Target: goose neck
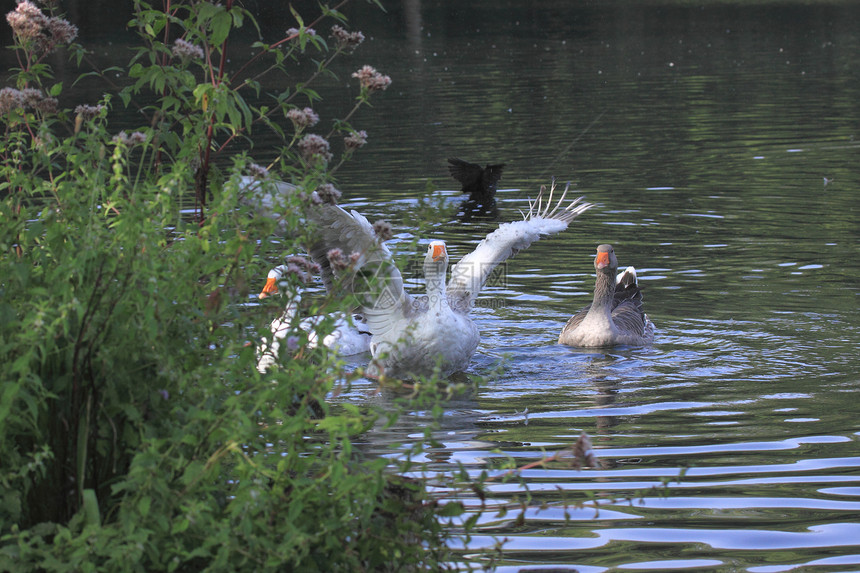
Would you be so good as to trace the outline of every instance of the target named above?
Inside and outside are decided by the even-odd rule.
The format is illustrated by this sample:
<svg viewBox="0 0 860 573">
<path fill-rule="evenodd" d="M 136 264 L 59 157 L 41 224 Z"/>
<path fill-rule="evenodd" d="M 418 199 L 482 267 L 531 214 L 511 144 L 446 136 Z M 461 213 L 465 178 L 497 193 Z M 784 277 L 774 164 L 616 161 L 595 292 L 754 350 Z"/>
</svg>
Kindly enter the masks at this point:
<svg viewBox="0 0 860 573">
<path fill-rule="evenodd" d="M 615 287 L 614 273 L 598 271 L 596 278 L 593 303 L 592 304 L 593 309 L 607 310 L 611 309 L 614 297 Z"/>
<path fill-rule="evenodd" d="M 445 295 L 445 283 L 446 265 L 434 264 L 425 265 L 425 281 L 427 294 L 430 300 L 430 304 L 434 306 L 447 305 L 447 299 Z"/>
</svg>

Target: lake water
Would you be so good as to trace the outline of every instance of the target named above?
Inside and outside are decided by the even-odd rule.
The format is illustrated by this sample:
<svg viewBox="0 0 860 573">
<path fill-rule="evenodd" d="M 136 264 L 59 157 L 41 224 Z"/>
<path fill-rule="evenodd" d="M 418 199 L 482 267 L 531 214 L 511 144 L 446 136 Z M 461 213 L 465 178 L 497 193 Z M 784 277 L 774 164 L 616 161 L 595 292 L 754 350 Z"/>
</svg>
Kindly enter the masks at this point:
<svg viewBox="0 0 860 573">
<path fill-rule="evenodd" d="M 520 466 L 569 446 L 584 431 L 593 441 L 600 467 L 576 471 L 559 462 L 523 473 L 532 497 L 523 524 L 493 511 L 523 498 L 519 483 L 492 483 L 480 532 L 462 550 L 471 555 L 503 541 L 505 552 L 496 570 L 627 571 L 860 571 L 860 357 L 860 263 L 860 6 L 853 2 L 527 2 L 482 0 L 468 3 L 403 1 L 380 13 L 359 2 L 346 8 L 368 40 L 351 60 L 337 64 L 341 88 L 365 62 L 392 76 L 393 85 L 356 116 L 354 127 L 367 130 L 369 144 L 336 174 L 345 205 L 395 224 L 395 251 L 418 232 L 414 212 L 426 189 L 456 202 L 458 186 L 447 174 L 446 157 L 506 165 L 498 196 L 500 222 L 516 219 L 526 200 L 554 175 L 597 204 L 565 232 L 537 243 L 507 263 L 501 280 L 484 291 L 475 313 L 483 338 L 468 373 L 488 377 L 473 393 L 448 402 L 437 448 L 424 457 L 427 472 L 496 470 L 510 457 Z M 570 315 L 591 300 L 595 246 L 613 243 L 621 266 L 635 265 L 645 290 L 645 308 L 659 329 L 654 346 L 595 351 L 557 346 L 558 333 Z M 496 221 L 429 220 L 421 238 L 448 240 L 455 261 L 497 225 Z M 389 443 L 417 440 L 428 418 L 416 411 L 391 429 L 369 433 L 362 447 L 389 456 Z M 264 17 L 264 29 L 273 35 L 294 24 L 280 11 Z M 384 400 L 369 380 L 344 397 L 351 400 Z M 342 110 L 350 93 L 328 96 L 324 104 Z M 599 510 L 572 506 L 599 499 Z"/>
<path fill-rule="evenodd" d="M 392 76 L 393 84 L 354 124 L 370 134 L 367 148 L 337 175 L 347 203 L 374 218 L 388 218 L 407 239 L 415 229 L 411 208 L 427 186 L 456 196 L 457 184 L 447 176 L 446 157 L 456 156 L 479 163 L 507 163 L 499 191 L 500 221 L 514 220 L 524 201 L 553 175 L 576 186 L 596 206 L 561 234 L 541 241 L 508 262 L 501 283 L 484 290 L 476 315 L 483 339 L 469 372 L 487 376 L 502 362 L 503 368 L 468 397 L 449 402 L 437 449 L 426 453 L 429 471 L 451 472 L 461 463 L 474 473 L 499 467 L 509 456 L 520 466 L 571 445 L 583 430 L 592 438 L 600 468 L 575 471 L 561 462 L 523 474 L 533 497 L 523 524 L 515 523 L 515 505 L 504 518 L 485 511 L 482 530 L 465 549 L 468 554 L 505 540 L 498 572 L 550 567 L 587 572 L 618 570 L 752 571 L 860 571 L 860 357 L 860 287 L 856 278 L 860 267 L 860 105 L 860 7 L 851 3 L 554 2 L 533 9 L 514 2 L 479 2 L 459 13 L 447 3 L 406 2 L 367 22 L 373 38 L 356 57 Z M 591 300 L 595 246 L 613 243 L 621 266 L 636 265 L 645 289 L 645 308 L 659 328 L 653 347 L 593 351 L 558 346 L 557 335 L 570 314 Z M 446 238 L 455 261 L 497 225 L 493 221 L 461 222 L 451 218 L 435 222 L 424 238 Z M 382 454 L 388 442 L 420 436 L 424 417 L 418 412 L 395 429 L 367 436 Z M 522 487 L 515 483 L 490 485 L 490 510 L 522 498 Z M 600 501 L 599 511 L 571 507 L 591 495 Z M 355 389 L 352 399 L 372 393 L 371 383 Z"/>
</svg>

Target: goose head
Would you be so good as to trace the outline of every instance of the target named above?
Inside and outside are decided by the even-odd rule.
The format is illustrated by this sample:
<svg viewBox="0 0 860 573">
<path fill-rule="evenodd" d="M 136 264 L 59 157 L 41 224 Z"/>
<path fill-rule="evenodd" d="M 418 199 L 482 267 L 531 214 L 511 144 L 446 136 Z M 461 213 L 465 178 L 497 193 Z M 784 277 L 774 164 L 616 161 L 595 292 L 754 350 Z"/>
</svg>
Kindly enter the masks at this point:
<svg viewBox="0 0 860 573">
<path fill-rule="evenodd" d="M 263 299 L 279 293 L 279 286 L 284 289 L 283 295 L 287 297 L 290 302 L 294 304 L 298 303 L 302 299 L 297 289 L 290 286 L 288 281 L 282 280 L 289 270 L 288 265 L 280 265 L 275 267 L 268 272 L 266 282 L 262 290 L 258 296 L 258 299 Z"/>
<path fill-rule="evenodd" d="M 438 264 L 442 262 L 447 264 L 448 258 L 446 243 L 441 240 L 434 240 L 430 242 L 425 260 L 429 262 L 431 261 Z"/>
<path fill-rule="evenodd" d="M 594 262 L 595 269 L 599 273 L 609 274 L 607 275 L 614 277 L 618 267 L 617 259 L 612 246 L 607 244 L 602 244 L 597 247 L 597 255 Z"/>
<path fill-rule="evenodd" d="M 425 279 L 429 289 L 441 290 L 444 286 L 444 281 L 448 264 L 448 255 L 445 242 L 440 240 L 435 240 L 430 242 L 425 258 L 424 265 L 424 269 Z"/>
<path fill-rule="evenodd" d="M 262 290 L 258 296 L 259 299 L 263 299 L 278 293 L 278 282 L 283 274 L 283 270 L 282 265 L 269 270 L 267 277 L 266 282 Z"/>
</svg>

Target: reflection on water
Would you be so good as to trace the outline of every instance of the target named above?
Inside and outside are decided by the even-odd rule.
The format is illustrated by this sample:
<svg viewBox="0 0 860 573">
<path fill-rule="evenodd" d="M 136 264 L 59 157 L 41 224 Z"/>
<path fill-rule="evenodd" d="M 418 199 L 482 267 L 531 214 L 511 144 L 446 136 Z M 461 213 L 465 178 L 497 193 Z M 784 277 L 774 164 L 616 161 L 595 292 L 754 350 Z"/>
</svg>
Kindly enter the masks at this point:
<svg viewBox="0 0 860 573">
<path fill-rule="evenodd" d="M 386 2 L 387 13 L 365 12 L 363 2 L 345 8 L 370 40 L 337 73 L 342 80 L 358 65 L 371 63 L 394 79 L 391 87 L 354 121 L 369 133 L 368 146 L 336 174 L 346 203 L 373 219 L 386 218 L 399 230 L 394 250 L 418 232 L 416 216 L 427 187 L 456 208 L 464 197 L 447 171 L 447 157 L 506 164 L 493 217 L 427 216 L 425 239 L 445 238 L 456 261 L 502 221 L 513 220 L 551 175 L 570 181 L 596 205 L 563 233 L 538 242 L 504 265 L 502 277 L 482 294 L 475 314 L 483 339 L 469 373 L 493 376 L 470 395 L 449 401 L 435 447 L 421 459 L 428 473 L 498 468 L 509 456 L 522 466 L 571 444 L 583 430 L 591 436 L 601 466 L 576 472 L 559 463 L 523 474 L 534 497 L 521 525 L 487 511 L 465 552 L 491 547 L 502 538 L 507 551 L 499 572 L 553 566 L 591 573 L 617 569 L 745 571 L 860 570 L 860 423 L 855 409 L 860 382 L 859 202 L 860 58 L 860 6 L 851 2 L 496 2 Z M 594 247 L 609 242 L 621 253 L 620 266 L 636 265 L 644 288 L 645 308 L 659 329 L 654 347 L 583 351 L 555 344 L 564 321 L 592 298 Z M 371 430 L 360 447 L 371 454 L 391 456 L 390 444 L 411 442 L 428 421 L 416 411 L 393 427 Z M 293 23 L 277 2 L 261 20 L 264 35 L 280 33 Z M 501 507 L 519 494 L 518 484 L 493 483 L 489 507 Z M 368 381 L 338 400 L 385 400 Z M 321 103 L 340 108 L 347 108 L 335 95 Z M 252 150 L 266 163 L 266 146 Z M 574 506 L 593 499 L 597 508 Z"/>
</svg>

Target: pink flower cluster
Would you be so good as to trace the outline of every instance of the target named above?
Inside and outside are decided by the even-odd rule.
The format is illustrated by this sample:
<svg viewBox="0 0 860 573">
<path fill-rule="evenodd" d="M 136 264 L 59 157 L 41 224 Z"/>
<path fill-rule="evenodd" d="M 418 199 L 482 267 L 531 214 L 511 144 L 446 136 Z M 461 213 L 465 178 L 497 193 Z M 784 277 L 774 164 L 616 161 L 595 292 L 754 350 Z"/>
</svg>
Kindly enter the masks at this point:
<svg viewBox="0 0 860 573">
<path fill-rule="evenodd" d="M 377 238 L 381 241 L 385 241 L 390 240 L 393 236 L 393 232 L 390 224 L 383 220 L 377 220 L 373 225 L 373 230 Z"/>
<path fill-rule="evenodd" d="M 175 41 L 172 50 L 172 55 L 184 61 L 188 61 L 196 59 L 203 59 L 204 55 L 203 49 L 198 46 L 178 37 Z"/>
<path fill-rule="evenodd" d="M 358 78 L 362 88 L 371 91 L 378 91 L 385 90 L 391 83 L 391 77 L 380 74 L 376 69 L 369 65 L 365 65 L 360 69 L 352 74 L 352 77 Z"/>
<path fill-rule="evenodd" d="M 28 0 L 21 0 L 17 5 L 15 10 L 7 14 L 6 18 L 15 35 L 22 44 L 31 44 L 40 52 L 47 53 L 53 50 L 58 45 L 71 43 L 78 35 L 78 28 L 61 18 L 47 16 L 34 4 Z"/>
<path fill-rule="evenodd" d="M 91 120 L 97 117 L 104 109 L 104 105 L 100 104 L 93 106 L 85 104 L 77 106 L 74 111 L 76 115 L 80 115 L 85 120 Z"/>
<path fill-rule="evenodd" d="M 352 151 L 356 150 L 365 145 L 367 141 L 367 135 L 366 131 L 357 131 L 350 134 L 344 138 L 344 142 L 347 150 Z"/>
<path fill-rule="evenodd" d="M 286 32 L 287 38 L 294 37 L 298 37 L 302 30 L 292 27 L 294 28 L 289 28 Z M 304 28 L 304 32 L 310 36 L 316 36 L 316 31 L 312 28 Z"/>
<path fill-rule="evenodd" d="M 341 249 L 335 248 L 328 251 L 326 255 L 331 267 L 336 271 L 343 271 L 350 267 L 355 265 L 360 257 L 360 254 L 356 252 L 351 253 L 349 257 L 345 257 Z"/>
<path fill-rule="evenodd" d="M 358 31 L 350 32 L 338 25 L 334 25 L 331 29 L 331 35 L 336 41 L 338 47 L 347 50 L 353 51 L 364 41 L 365 37 L 362 32 Z"/>
<path fill-rule="evenodd" d="M 319 198 L 319 202 L 334 205 L 336 205 L 342 194 L 340 191 L 335 188 L 332 184 L 327 183 L 319 186 L 313 196 L 315 201 Z"/>
<path fill-rule="evenodd" d="M 130 146 L 145 143 L 148 137 L 142 132 L 136 131 L 129 135 L 124 131 L 122 131 L 114 137 L 113 142 L 120 143 L 126 146 Z"/>
<path fill-rule="evenodd" d="M 7 87 L 0 90 L 0 115 L 4 115 L 14 110 L 19 109 L 24 110 L 31 109 L 45 113 L 56 113 L 58 109 L 58 99 L 46 96 L 41 90 L 32 88 L 27 88 L 20 90 Z"/>
<path fill-rule="evenodd" d="M 248 173 L 253 177 L 260 179 L 264 179 L 268 178 L 269 174 L 268 169 L 262 166 L 255 163 L 250 163 L 247 167 Z"/>
<path fill-rule="evenodd" d="M 324 138 L 315 134 L 308 134 L 301 139 L 297 144 L 301 153 L 303 158 L 308 162 L 312 162 L 318 159 L 328 162 L 332 159 L 329 142 Z"/>
<path fill-rule="evenodd" d="M 290 109 L 287 113 L 287 118 L 291 120 L 297 130 L 301 131 L 306 128 L 316 125 L 319 121 L 319 116 L 310 107 L 306 107 L 303 109 L 296 108 Z"/>
<path fill-rule="evenodd" d="M 284 261 L 288 274 L 294 274 L 302 283 L 307 284 L 310 282 L 313 274 L 319 274 L 321 271 L 319 265 L 302 256 L 294 255 L 290 255 L 285 257 Z"/>
</svg>

